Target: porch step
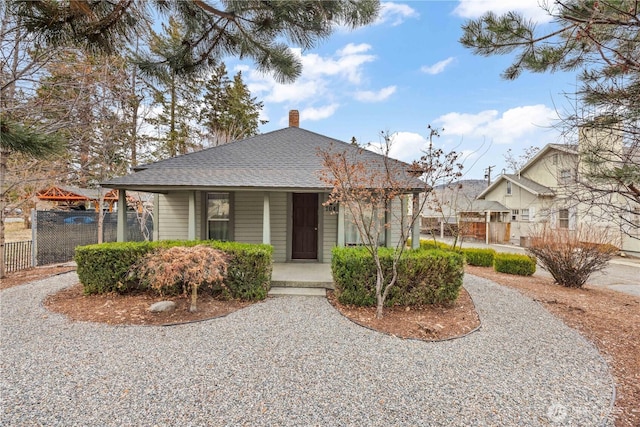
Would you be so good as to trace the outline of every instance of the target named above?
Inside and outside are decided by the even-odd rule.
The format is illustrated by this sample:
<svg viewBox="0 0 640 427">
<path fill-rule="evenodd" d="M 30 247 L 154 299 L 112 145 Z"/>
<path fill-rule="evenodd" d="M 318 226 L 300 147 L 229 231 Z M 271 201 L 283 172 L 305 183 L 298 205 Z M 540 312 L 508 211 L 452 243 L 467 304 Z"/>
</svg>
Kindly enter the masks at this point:
<svg viewBox="0 0 640 427">
<path fill-rule="evenodd" d="M 271 286 L 272 288 L 276 287 L 281 288 L 315 288 L 334 289 L 333 282 L 317 281 L 311 281 L 291 279 L 292 280 L 271 280 Z"/>
<path fill-rule="evenodd" d="M 267 295 L 276 297 L 279 296 L 298 296 L 321 297 L 326 297 L 326 289 L 322 288 L 296 287 L 272 287 Z"/>
</svg>

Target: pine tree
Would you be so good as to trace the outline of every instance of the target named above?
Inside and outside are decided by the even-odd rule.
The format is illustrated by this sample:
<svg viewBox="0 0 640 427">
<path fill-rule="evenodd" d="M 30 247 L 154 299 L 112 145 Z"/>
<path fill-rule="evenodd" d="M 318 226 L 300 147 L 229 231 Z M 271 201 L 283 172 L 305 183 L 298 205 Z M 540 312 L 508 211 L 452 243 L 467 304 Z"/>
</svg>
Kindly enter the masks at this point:
<svg viewBox="0 0 640 427">
<path fill-rule="evenodd" d="M 179 73 L 189 73 L 203 66 L 212 66 L 219 58 L 229 55 L 253 59 L 259 71 L 272 72 L 279 82 L 294 80 L 301 73 L 301 62 L 289 49 L 287 43 L 308 49 L 330 36 L 340 24 L 353 28 L 374 22 L 380 5 L 378 0 L 341 0 L 327 1 L 307 0 L 285 1 L 235 0 L 214 1 L 208 0 L 129 0 L 95 1 L 82 0 L 68 1 L 27 1 L 13 0 L 27 30 L 38 35 L 43 44 L 57 46 L 70 44 L 91 52 L 117 52 L 148 28 L 142 23 L 151 22 L 158 17 L 172 17 L 186 26 L 186 31 L 179 50 L 175 51 L 168 62 Z"/>
<path fill-rule="evenodd" d="M 258 126 L 267 122 L 259 119 L 260 113 L 264 104 L 253 97 L 243 80 L 241 71 L 237 73 L 231 82 L 227 76 L 226 66 L 222 63 L 215 68 L 211 77 L 206 84 L 206 92 L 203 99 L 204 105 L 201 111 L 201 121 L 206 129 L 208 138 L 213 146 L 221 145 L 236 140 L 259 134 Z"/>
</svg>

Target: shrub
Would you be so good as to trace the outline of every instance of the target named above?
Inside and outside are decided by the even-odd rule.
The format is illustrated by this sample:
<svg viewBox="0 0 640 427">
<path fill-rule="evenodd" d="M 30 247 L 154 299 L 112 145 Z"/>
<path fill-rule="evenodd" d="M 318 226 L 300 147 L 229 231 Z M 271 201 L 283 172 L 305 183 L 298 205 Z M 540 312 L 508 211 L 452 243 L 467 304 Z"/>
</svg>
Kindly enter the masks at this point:
<svg viewBox="0 0 640 427">
<path fill-rule="evenodd" d="M 525 276 L 530 276 L 534 274 L 536 269 L 536 258 L 527 255 L 507 253 L 495 253 L 494 266 L 495 271 L 510 274 Z"/>
<path fill-rule="evenodd" d="M 463 248 L 462 251 L 465 257 L 467 264 L 474 266 L 489 267 L 493 266 L 496 253 L 495 249 L 469 248 Z"/>
<path fill-rule="evenodd" d="M 78 247 L 76 250 L 75 259 L 78 266 L 78 275 L 83 287 L 85 294 L 90 294 L 114 292 L 125 293 L 137 290 L 147 290 L 149 284 L 139 278 L 134 271 L 130 273 L 131 266 L 137 263 L 143 256 L 157 248 L 170 248 L 176 246 L 190 247 L 202 244 L 220 250 L 229 255 L 227 266 L 227 274 L 224 281 L 229 297 L 247 300 L 258 300 L 266 298 L 270 287 L 272 264 L 272 247 L 268 245 L 212 241 L 161 241 L 157 242 L 140 242 L 108 243 Z"/>
<path fill-rule="evenodd" d="M 74 259 L 77 265 L 77 273 L 85 294 L 100 294 L 112 292 L 126 293 L 135 290 L 143 289 L 136 277 L 129 277 L 128 273 L 132 265 L 136 264 L 139 260 L 158 246 L 156 242 L 122 242 L 118 243 L 106 243 L 76 247 Z"/>
<path fill-rule="evenodd" d="M 452 302 L 458 297 L 463 277 L 463 256 L 451 251 L 418 249 L 405 251 L 398 263 L 398 280 L 395 286 L 391 289 L 385 302 L 387 306 L 395 305 L 408 306 Z M 376 268 L 373 258 L 365 248 L 348 248 L 334 248 L 332 259 L 332 272 L 336 288 L 336 296 L 341 303 L 362 306 L 376 306 L 375 290 L 376 276 Z M 386 278 L 391 276 L 393 250 L 382 247 L 379 252 Z"/>
<path fill-rule="evenodd" d="M 179 286 L 185 295 L 190 294 L 191 298 L 190 311 L 195 312 L 197 308 L 197 297 L 199 287 L 204 286 L 212 288 L 217 285 L 224 287 L 223 281 L 227 267 L 227 255 L 221 251 L 205 245 L 198 245 L 193 247 L 177 246 L 166 248 L 159 248 L 147 254 L 132 266 L 132 270 L 139 280 L 147 282 L 149 287 L 156 290 L 162 294 Z"/>
<path fill-rule="evenodd" d="M 430 239 L 428 240 L 421 239 L 420 242 L 420 249 L 432 249 L 449 250 L 453 250 L 452 246 L 446 243 Z"/>
<path fill-rule="evenodd" d="M 576 230 L 558 229 L 551 229 L 546 226 L 532 231 L 532 245 L 526 250 L 538 258 L 543 268 L 549 272 L 557 283 L 566 287 L 582 287 L 593 273 L 604 269 L 610 260 L 618 251 L 616 244 L 620 243 L 618 238 L 614 237 L 608 230 L 595 227 L 580 227 Z"/>
</svg>

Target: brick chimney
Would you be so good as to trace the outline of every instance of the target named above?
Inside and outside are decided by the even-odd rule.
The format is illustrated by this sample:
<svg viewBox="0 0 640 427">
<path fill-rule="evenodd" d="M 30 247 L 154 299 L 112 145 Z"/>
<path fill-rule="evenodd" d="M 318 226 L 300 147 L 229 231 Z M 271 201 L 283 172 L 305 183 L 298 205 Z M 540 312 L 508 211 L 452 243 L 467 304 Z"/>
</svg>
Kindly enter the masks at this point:
<svg viewBox="0 0 640 427">
<path fill-rule="evenodd" d="M 290 110 L 289 113 L 289 127 L 299 127 L 299 121 L 300 123 L 299 116 L 299 111 L 297 110 Z"/>
</svg>

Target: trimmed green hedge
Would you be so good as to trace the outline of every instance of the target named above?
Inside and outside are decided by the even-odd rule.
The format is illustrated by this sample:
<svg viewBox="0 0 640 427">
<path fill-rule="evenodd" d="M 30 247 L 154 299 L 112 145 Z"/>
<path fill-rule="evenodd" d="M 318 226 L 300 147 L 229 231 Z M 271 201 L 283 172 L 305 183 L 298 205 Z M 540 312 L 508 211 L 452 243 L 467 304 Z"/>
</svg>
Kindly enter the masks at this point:
<svg viewBox="0 0 640 427">
<path fill-rule="evenodd" d="M 462 285 L 464 260 L 461 254 L 450 251 L 417 249 L 405 251 L 398 263 L 398 282 L 391 290 L 385 302 L 387 306 L 397 305 L 408 306 L 451 302 L 457 298 Z M 376 306 L 375 292 L 376 270 L 374 259 L 365 248 L 351 247 L 344 248 L 335 247 L 332 256 L 332 272 L 336 290 L 336 296 L 341 303 L 362 306 Z M 379 252 L 386 278 L 391 276 L 393 250 L 382 247 Z"/>
<path fill-rule="evenodd" d="M 494 266 L 495 271 L 510 274 L 526 276 L 530 276 L 534 274 L 536 270 L 536 259 L 527 255 L 504 253 L 498 253 L 495 255 Z"/>
<path fill-rule="evenodd" d="M 463 248 L 462 251 L 465 257 L 467 264 L 474 266 L 489 267 L 493 267 L 496 253 L 495 249 L 469 248 Z"/>
<path fill-rule="evenodd" d="M 204 244 L 220 250 L 230 255 L 225 281 L 231 297 L 246 300 L 260 300 L 266 298 L 270 287 L 272 264 L 272 247 L 268 245 L 213 241 L 161 241 L 157 242 L 141 242 L 107 243 L 77 247 L 75 257 L 77 272 L 85 294 L 96 294 L 114 292 L 125 293 L 137 290 L 145 290 L 145 286 L 131 269 L 143 256 L 157 248 L 167 248 L 175 246 L 192 246 Z"/>
<path fill-rule="evenodd" d="M 449 250 L 453 250 L 452 246 L 446 243 L 429 239 L 430 240 L 425 240 L 421 239 L 420 242 L 420 249 L 424 249 L 428 250 L 432 249 Z"/>
</svg>

